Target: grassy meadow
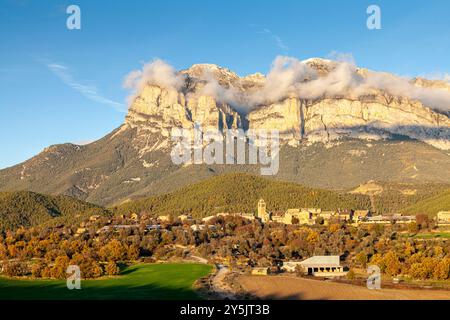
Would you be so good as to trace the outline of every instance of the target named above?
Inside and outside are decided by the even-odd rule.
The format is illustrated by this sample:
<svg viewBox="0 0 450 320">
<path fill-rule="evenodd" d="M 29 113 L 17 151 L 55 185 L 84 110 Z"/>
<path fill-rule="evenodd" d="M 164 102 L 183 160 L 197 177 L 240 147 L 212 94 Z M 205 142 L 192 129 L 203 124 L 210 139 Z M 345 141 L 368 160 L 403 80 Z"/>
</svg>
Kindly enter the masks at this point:
<svg viewBox="0 0 450 320">
<path fill-rule="evenodd" d="M 212 266 L 201 264 L 139 264 L 125 268 L 119 276 L 92 280 L 81 280 L 81 290 L 67 290 L 66 280 L 47 280 L 15 279 L 0 277 L 0 300 L 16 299 L 21 300 L 108 300 L 121 299 L 135 300 L 158 299 L 167 300 L 190 299 L 200 299 L 193 287 L 194 281 L 207 275 L 212 271 Z"/>
</svg>

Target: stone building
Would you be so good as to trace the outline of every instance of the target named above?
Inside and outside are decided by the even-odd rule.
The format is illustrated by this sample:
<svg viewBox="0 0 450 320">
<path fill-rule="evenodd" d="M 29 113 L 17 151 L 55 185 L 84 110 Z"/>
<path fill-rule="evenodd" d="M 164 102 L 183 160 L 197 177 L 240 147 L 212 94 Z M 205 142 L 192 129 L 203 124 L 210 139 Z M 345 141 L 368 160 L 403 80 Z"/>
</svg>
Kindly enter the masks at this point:
<svg viewBox="0 0 450 320">
<path fill-rule="evenodd" d="M 450 224 L 450 211 L 439 211 L 437 214 L 437 220 L 438 224 Z"/>
<path fill-rule="evenodd" d="M 300 225 L 309 225 L 314 224 L 313 217 L 312 213 L 309 210 L 305 209 L 288 209 L 285 214 L 285 223 L 287 224 L 291 224 L 296 223 Z"/>
</svg>

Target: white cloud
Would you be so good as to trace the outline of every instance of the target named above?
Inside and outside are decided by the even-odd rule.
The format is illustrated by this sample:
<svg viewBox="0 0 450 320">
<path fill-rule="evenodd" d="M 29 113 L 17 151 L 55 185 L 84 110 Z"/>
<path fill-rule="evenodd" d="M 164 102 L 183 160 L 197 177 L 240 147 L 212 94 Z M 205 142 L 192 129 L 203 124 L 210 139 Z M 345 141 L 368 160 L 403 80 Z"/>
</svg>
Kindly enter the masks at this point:
<svg viewBox="0 0 450 320">
<path fill-rule="evenodd" d="M 80 82 L 75 79 L 67 66 L 61 64 L 53 63 L 47 63 L 46 65 L 61 81 L 67 85 L 80 93 L 87 98 L 93 101 L 110 106 L 120 112 L 126 112 L 123 104 L 109 99 L 99 94 L 98 89 L 94 86 L 84 84 Z"/>
<path fill-rule="evenodd" d="M 332 50 L 327 56 L 328 59 L 340 62 L 345 62 L 354 66 L 356 66 L 356 62 L 355 59 L 351 53 L 345 53 Z"/>
<path fill-rule="evenodd" d="M 402 96 L 421 101 L 425 105 L 437 110 L 450 111 L 450 91 L 436 88 L 427 88 L 414 85 L 410 79 L 386 73 L 369 71 L 362 73 L 358 72 L 353 55 L 334 52 L 329 55 L 335 60 L 325 60 L 324 63 L 328 64 L 329 72 L 322 74 L 308 65 L 307 61 L 301 61 L 293 57 L 281 56 L 276 57 L 261 87 L 245 92 L 238 87 L 232 85 L 225 87 L 220 85 L 212 72 L 205 71 L 200 77 L 205 83 L 200 94 L 213 96 L 216 100 L 229 104 L 239 111 L 245 113 L 261 105 L 276 102 L 290 96 L 294 96 L 304 99 L 317 99 L 323 97 L 332 97 L 349 96 L 353 98 L 372 93 L 374 89 L 385 91 L 395 96 Z M 185 78 L 171 66 L 161 60 L 155 60 L 150 63 L 144 65 L 143 70 L 131 72 L 125 79 L 124 86 L 134 89 L 134 94 L 138 93 L 146 84 L 153 84 L 179 90 L 185 85 Z"/>
<path fill-rule="evenodd" d="M 265 83 L 263 87 L 249 96 L 248 102 L 251 106 L 260 104 L 269 101 L 277 101 L 289 94 L 297 92 L 298 85 L 307 79 L 315 76 L 315 71 L 309 67 L 309 66 L 294 58 L 283 56 L 279 56 L 273 61 L 271 69 L 267 75 Z"/>
<path fill-rule="evenodd" d="M 133 95 L 129 99 L 133 99 L 137 93 L 141 91 L 145 85 L 150 84 L 156 85 L 167 88 L 178 90 L 184 85 L 185 77 L 180 74 L 170 65 L 160 59 L 155 59 L 148 63 L 144 64 L 142 70 L 135 70 L 130 72 L 125 78 L 123 84 L 125 88 L 133 89 Z"/>
</svg>

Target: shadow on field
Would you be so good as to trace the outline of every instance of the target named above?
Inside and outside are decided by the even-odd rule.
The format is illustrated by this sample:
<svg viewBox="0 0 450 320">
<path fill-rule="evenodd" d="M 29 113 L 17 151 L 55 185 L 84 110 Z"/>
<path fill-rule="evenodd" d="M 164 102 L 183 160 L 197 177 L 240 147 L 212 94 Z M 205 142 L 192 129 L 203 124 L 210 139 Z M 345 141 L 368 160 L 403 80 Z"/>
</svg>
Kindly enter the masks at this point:
<svg viewBox="0 0 450 320">
<path fill-rule="evenodd" d="M 165 286 L 149 284 L 139 285 L 125 285 L 103 286 L 83 286 L 78 290 L 76 289 L 70 290 L 63 284 L 50 284 L 43 286 L 10 287 L 5 295 L 0 293 L 0 300 L 163 300 L 200 299 L 195 289 L 187 289 L 179 287 L 170 288 Z M 0 288 L 1 291 L 7 288 Z"/>
<path fill-rule="evenodd" d="M 129 267 L 122 271 L 119 276 L 98 278 L 100 279 L 81 280 L 81 289 L 68 290 L 66 280 L 18 279 L 0 277 L 0 300 L 171 300 L 200 299 L 200 292 L 193 285 L 196 280 L 209 274 L 212 267 L 208 265 L 192 264 L 142 264 Z"/>
</svg>

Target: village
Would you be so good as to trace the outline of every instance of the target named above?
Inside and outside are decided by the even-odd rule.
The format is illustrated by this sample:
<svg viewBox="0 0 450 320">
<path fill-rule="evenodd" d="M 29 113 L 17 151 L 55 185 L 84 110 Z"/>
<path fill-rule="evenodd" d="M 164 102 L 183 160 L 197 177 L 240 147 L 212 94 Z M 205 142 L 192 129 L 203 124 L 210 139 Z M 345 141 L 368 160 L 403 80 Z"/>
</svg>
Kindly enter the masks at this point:
<svg viewBox="0 0 450 320">
<path fill-rule="evenodd" d="M 162 232 L 188 227 L 193 233 L 207 230 L 213 232 L 217 230 L 216 219 L 239 218 L 250 221 L 257 221 L 262 224 L 274 224 L 306 226 L 327 226 L 333 223 L 341 223 L 355 227 L 375 225 L 403 225 L 416 223 L 416 216 L 396 214 L 386 215 L 373 215 L 370 210 L 344 210 L 340 209 L 329 211 L 318 208 L 291 208 L 283 212 L 272 212 L 268 210 L 265 200 L 260 199 L 257 204 L 256 213 L 234 213 L 222 212 L 199 219 L 195 219 L 189 214 L 182 214 L 177 217 L 169 215 L 162 215 L 150 220 L 147 215 L 132 213 L 127 216 L 121 214 L 118 218 L 123 220 L 124 224 L 115 224 L 110 221 L 94 232 L 98 235 L 109 232 L 125 232 L 144 228 L 145 232 L 155 231 Z M 318 277 L 330 278 L 346 276 L 348 268 L 341 265 L 341 257 L 337 255 L 314 255 L 301 261 L 295 260 L 288 260 L 280 261 L 276 266 L 265 266 L 253 265 L 250 272 L 254 275 L 266 275 L 286 272 Z M 81 237 L 89 232 L 89 225 L 102 217 L 96 215 L 90 217 L 89 221 L 81 223 L 75 233 L 75 237 Z M 437 226 L 450 226 L 450 211 L 439 211 L 434 220 Z M 215 261 L 216 265 L 223 266 L 224 261 Z M 246 261 L 238 261 L 238 265 L 245 265 Z M 142 221 L 152 221 L 152 223 L 143 225 Z M 178 220 L 179 226 L 173 226 Z M 205 261 L 209 259 L 198 258 Z M 185 249 L 186 247 L 178 246 Z"/>
<path fill-rule="evenodd" d="M 318 224 L 327 225 L 331 222 L 345 222 L 357 226 L 361 224 L 404 224 L 416 222 L 416 215 L 410 215 L 393 214 L 387 215 L 373 215 L 370 210 L 359 210 L 341 209 L 325 211 L 320 208 L 296 208 L 288 209 L 284 212 L 271 212 L 267 210 L 265 201 L 261 198 L 257 205 L 257 213 L 220 213 L 205 217 L 201 220 L 205 223 L 218 216 L 236 216 L 252 220 L 258 219 L 263 223 L 275 223 L 305 225 L 313 225 Z M 441 211 L 437 213 L 435 220 L 438 225 L 443 225 L 450 224 L 450 211 Z M 182 220 L 192 219 L 191 215 L 182 215 L 178 218 Z M 166 222 L 170 217 L 168 216 L 161 216 L 158 218 Z M 200 228 L 206 227 L 204 224 L 198 227 Z"/>
</svg>

